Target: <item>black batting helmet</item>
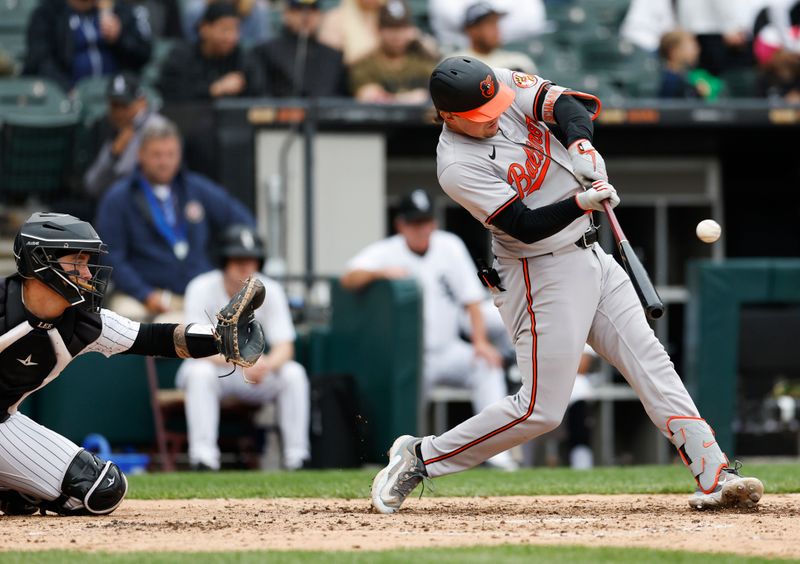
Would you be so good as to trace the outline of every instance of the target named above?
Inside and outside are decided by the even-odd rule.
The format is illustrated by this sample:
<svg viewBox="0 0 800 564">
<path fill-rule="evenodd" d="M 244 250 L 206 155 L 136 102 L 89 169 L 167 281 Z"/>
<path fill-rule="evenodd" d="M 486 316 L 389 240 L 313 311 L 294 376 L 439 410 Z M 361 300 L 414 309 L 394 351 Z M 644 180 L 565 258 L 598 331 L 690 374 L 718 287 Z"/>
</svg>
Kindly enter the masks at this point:
<svg viewBox="0 0 800 564">
<path fill-rule="evenodd" d="M 448 58 L 439 63 L 432 73 L 429 82 L 429 87 L 432 100 L 437 110 L 449 112 L 474 122 L 487 122 L 496 118 L 510 106 L 515 97 L 514 91 L 508 86 L 498 81 L 493 69 L 480 60 L 470 57 L 457 56 Z"/>
<path fill-rule="evenodd" d="M 99 311 L 112 268 L 98 264 L 100 255 L 106 253 L 106 246 L 89 223 L 67 214 L 36 212 L 23 225 L 16 236 L 13 249 L 18 273 L 25 278 L 38 280 L 63 297 L 73 306 L 80 304 L 90 311 Z M 79 272 L 80 263 L 59 261 L 63 257 L 75 254 L 88 255 L 89 278 L 82 276 Z"/>
<path fill-rule="evenodd" d="M 266 251 L 263 241 L 254 229 L 246 225 L 232 225 L 223 232 L 220 242 L 218 254 L 221 266 L 224 267 L 228 259 L 235 258 L 254 258 L 259 260 L 259 270 L 263 269 L 264 263 L 266 259 Z"/>
</svg>

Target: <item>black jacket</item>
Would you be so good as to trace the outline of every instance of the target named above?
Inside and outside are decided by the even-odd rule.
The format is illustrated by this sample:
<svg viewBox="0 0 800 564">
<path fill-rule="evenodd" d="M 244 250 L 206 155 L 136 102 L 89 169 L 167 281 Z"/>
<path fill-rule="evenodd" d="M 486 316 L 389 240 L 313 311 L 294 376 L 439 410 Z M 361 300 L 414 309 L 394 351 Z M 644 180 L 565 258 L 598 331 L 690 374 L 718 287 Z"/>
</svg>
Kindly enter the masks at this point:
<svg viewBox="0 0 800 564">
<path fill-rule="evenodd" d="M 349 96 L 347 71 L 340 52 L 322 44 L 312 37 L 308 39 L 307 56 L 300 93 L 295 84 L 296 55 L 298 51 L 299 38 L 285 29 L 281 36 L 254 47 L 250 55 L 263 77 L 263 89 L 259 94 L 274 97 L 334 97 Z"/>
<path fill-rule="evenodd" d="M 211 59 L 205 57 L 201 54 L 199 43 L 189 43 L 184 41 L 175 45 L 161 68 L 161 75 L 157 85 L 165 101 L 184 101 L 210 99 L 209 89 L 212 83 L 230 72 L 243 72 L 247 83 L 240 96 L 254 96 L 261 91 L 260 76 L 245 56 L 241 47 L 237 47 L 228 57 Z"/>
<path fill-rule="evenodd" d="M 30 17 L 27 33 L 27 53 L 22 74 L 47 77 L 57 82 L 67 91 L 72 88 L 73 33 L 70 27 L 70 11 L 65 0 L 42 0 Z M 114 12 L 120 20 L 121 30 L 119 38 L 110 48 L 120 70 L 139 71 L 148 61 L 151 54 L 151 39 L 148 25 L 138 19 L 129 3 L 125 2 L 114 2 Z"/>
</svg>

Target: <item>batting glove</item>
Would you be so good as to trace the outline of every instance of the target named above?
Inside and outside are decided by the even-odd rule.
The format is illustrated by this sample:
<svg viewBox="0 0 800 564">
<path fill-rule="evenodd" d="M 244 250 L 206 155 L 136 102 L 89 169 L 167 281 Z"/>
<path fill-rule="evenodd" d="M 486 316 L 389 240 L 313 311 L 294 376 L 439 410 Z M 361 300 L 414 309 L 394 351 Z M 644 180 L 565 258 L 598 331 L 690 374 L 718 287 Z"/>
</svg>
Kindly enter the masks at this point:
<svg viewBox="0 0 800 564">
<path fill-rule="evenodd" d="M 604 159 L 587 139 L 579 139 L 571 144 L 568 149 L 574 173 L 583 186 L 588 188 L 594 180 L 608 180 Z"/>
<path fill-rule="evenodd" d="M 608 200 L 612 209 L 620 203 L 620 199 L 614 187 L 605 180 L 597 180 L 592 183 L 592 187 L 580 193 L 576 194 L 575 198 L 578 205 L 581 209 L 588 211 L 605 211 L 602 202 Z"/>
</svg>

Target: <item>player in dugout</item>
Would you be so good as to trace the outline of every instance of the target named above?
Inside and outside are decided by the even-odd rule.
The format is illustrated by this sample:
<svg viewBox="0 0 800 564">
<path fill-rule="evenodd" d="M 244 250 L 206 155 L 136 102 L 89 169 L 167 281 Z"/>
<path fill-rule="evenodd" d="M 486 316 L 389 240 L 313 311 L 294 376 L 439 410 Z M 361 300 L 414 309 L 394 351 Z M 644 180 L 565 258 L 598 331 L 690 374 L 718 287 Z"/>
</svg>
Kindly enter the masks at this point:
<svg viewBox="0 0 800 564">
<path fill-rule="evenodd" d="M 523 385 L 517 394 L 501 399 L 463 423 L 438 436 L 399 436 L 389 450 L 389 464 L 376 475 L 372 488 L 372 505 L 381 513 L 395 513 L 408 495 L 425 477 L 436 477 L 466 470 L 507 449 L 555 429 L 566 411 L 585 342 L 621 372 L 639 397 L 651 420 L 675 446 L 697 482 L 697 489 L 688 501 L 692 508 L 753 507 L 763 495 L 763 485 L 758 479 L 739 475 L 739 464 L 731 464 L 682 383 L 667 353 L 649 325 L 630 279 L 621 266 L 597 244 L 597 230 L 591 214 L 620 203 L 616 190 L 609 184 L 604 160 L 592 143 L 594 118 L 601 112 L 598 98 L 559 86 L 537 76 L 490 67 L 476 58 L 454 57 L 443 60 L 431 74 L 429 86 L 434 105 L 443 124 L 437 150 L 437 172 L 441 188 L 491 232 L 495 262 L 485 278 L 514 345 Z"/>
<path fill-rule="evenodd" d="M 259 323 L 252 319 L 253 310 L 263 303 L 264 287 L 256 278 L 250 279 L 217 315 L 217 327 L 205 324 L 152 324 L 135 322 L 101 307 L 111 267 L 99 265 L 100 255 L 106 252 L 106 247 L 90 224 L 66 214 L 34 213 L 18 231 L 13 248 L 18 273 L 0 280 L 0 428 L 0 511 L 7 515 L 29 515 L 38 511 L 70 515 L 98 515 L 111 513 L 119 506 L 128 490 L 127 478 L 115 463 L 102 460 L 56 432 L 36 423 L 17 410 L 26 398 L 54 380 L 76 356 L 95 351 L 107 357 L 117 353 L 186 358 L 210 357 L 220 353 L 229 361 L 242 366 L 253 366 L 264 348 L 264 333 Z"/>
</svg>

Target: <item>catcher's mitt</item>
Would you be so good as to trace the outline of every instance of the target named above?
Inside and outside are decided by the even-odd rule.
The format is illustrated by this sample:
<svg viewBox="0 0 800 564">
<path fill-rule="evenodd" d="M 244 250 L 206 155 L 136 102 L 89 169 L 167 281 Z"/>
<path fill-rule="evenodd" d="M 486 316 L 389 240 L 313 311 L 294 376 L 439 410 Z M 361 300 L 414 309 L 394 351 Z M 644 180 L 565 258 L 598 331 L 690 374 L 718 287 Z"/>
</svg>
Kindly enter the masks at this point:
<svg viewBox="0 0 800 564">
<path fill-rule="evenodd" d="M 214 336 L 218 351 L 223 355 L 226 360 L 240 366 L 247 367 L 252 367 L 262 354 L 265 344 L 264 332 L 259 322 L 254 319 L 254 310 L 261 306 L 265 298 L 265 288 L 262 282 L 254 277 L 250 277 L 243 286 L 217 314 L 217 324 L 214 332 Z"/>
</svg>

